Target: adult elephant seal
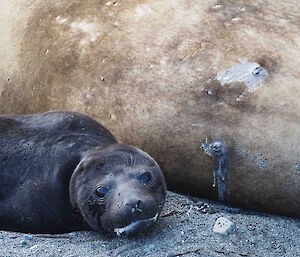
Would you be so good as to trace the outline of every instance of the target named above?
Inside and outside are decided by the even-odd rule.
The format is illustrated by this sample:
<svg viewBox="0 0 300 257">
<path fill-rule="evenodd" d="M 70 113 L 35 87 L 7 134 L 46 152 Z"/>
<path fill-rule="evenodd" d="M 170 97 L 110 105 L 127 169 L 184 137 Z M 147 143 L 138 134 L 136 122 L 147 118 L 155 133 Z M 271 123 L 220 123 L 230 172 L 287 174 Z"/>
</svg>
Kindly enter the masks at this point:
<svg viewBox="0 0 300 257">
<path fill-rule="evenodd" d="M 38 233 L 42 232 L 53 233 L 82 229 L 89 227 L 98 231 L 113 231 L 119 234 L 125 233 L 129 234 L 142 230 L 155 223 L 163 207 L 166 194 L 166 187 L 164 178 L 157 163 L 146 153 L 135 147 L 118 143 L 110 132 L 94 120 L 82 114 L 71 112 L 50 112 L 42 114 L 21 116 L 0 116 L 0 229 Z"/>
</svg>

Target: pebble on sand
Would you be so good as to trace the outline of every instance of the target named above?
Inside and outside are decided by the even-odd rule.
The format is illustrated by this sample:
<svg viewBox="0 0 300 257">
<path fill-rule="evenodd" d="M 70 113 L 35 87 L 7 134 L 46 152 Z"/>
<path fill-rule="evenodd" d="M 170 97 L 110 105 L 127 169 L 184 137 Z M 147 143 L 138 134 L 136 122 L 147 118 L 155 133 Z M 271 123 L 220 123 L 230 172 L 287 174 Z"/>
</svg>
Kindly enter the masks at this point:
<svg viewBox="0 0 300 257">
<path fill-rule="evenodd" d="M 216 221 L 213 228 L 213 232 L 219 234 L 224 235 L 224 236 L 229 234 L 233 229 L 234 225 L 234 223 L 228 219 L 224 217 L 219 217 Z"/>
</svg>

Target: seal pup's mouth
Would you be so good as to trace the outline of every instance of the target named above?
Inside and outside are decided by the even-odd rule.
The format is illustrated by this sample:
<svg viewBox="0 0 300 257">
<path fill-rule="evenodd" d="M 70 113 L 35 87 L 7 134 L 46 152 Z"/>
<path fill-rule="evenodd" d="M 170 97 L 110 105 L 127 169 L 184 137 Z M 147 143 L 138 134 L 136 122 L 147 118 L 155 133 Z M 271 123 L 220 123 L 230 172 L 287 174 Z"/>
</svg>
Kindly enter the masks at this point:
<svg viewBox="0 0 300 257">
<path fill-rule="evenodd" d="M 115 232 L 117 236 L 121 236 L 123 233 L 127 234 L 127 235 L 132 233 L 138 229 L 142 227 L 146 226 L 146 227 L 154 223 L 157 219 L 159 214 L 157 212 L 156 215 L 153 217 L 148 219 L 140 220 L 135 221 L 124 227 L 120 228 L 115 228 L 114 231 Z"/>
</svg>

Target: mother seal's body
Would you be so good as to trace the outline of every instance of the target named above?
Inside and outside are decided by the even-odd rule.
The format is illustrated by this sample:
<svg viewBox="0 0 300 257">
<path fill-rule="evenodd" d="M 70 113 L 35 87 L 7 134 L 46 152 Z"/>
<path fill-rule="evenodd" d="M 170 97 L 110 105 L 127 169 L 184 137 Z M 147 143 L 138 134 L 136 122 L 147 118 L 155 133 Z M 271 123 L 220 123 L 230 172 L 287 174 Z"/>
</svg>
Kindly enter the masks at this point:
<svg viewBox="0 0 300 257">
<path fill-rule="evenodd" d="M 99 231 L 113 231 L 118 234 L 135 232 L 155 223 L 163 207 L 166 194 L 166 187 L 164 178 L 157 163 L 147 154 L 135 147 L 118 143 L 110 132 L 94 120 L 82 114 L 71 112 L 49 112 L 41 114 L 20 116 L 0 116 L 0 229 L 37 233 L 54 233 L 82 229 L 89 227 Z"/>
</svg>

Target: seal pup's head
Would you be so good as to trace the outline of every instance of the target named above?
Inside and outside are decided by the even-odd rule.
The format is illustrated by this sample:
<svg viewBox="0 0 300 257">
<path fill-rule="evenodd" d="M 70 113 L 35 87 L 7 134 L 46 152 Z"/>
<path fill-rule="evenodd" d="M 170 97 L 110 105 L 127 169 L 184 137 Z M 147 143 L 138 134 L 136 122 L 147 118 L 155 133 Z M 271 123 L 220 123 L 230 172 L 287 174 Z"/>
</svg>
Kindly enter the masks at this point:
<svg viewBox="0 0 300 257">
<path fill-rule="evenodd" d="M 148 154 L 137 148 L 132 146 L 120 144 L 113 144 L 103 149 L 87 153 L 78 165 L 72 175 L 70 183 L 70 197 L 73 207 L 78 209 L 85 220 L 91 228 L 100 231 L 109 231 L 114 232 L 118 235 L 125 234 L 132 234 L 136 232 L 144 230 L 155 223 L 164 205 L 166 194 L 166 185 L 164 177 L 157 163 Z"/>
</svg>

